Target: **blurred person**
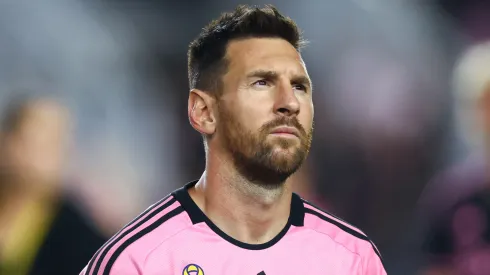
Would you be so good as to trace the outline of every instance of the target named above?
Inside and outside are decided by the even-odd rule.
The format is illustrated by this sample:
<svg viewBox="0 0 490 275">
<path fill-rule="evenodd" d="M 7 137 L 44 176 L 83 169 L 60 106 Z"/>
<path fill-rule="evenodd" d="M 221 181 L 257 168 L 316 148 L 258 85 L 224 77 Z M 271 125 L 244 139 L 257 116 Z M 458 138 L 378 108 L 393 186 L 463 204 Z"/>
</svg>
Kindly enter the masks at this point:
<svg viewBox="0 0 490 275">
<path fill-rule="evenodd" d="M 295 22 L 281 15 L 274 7 L 256 8 L 240 6 L 235 11 L 225 14 L 210 23 L 190 45 L 188 56 L 190 91 L 188 102 L 188 114 L 191 125 L 203 136 L 206 155 L 206 168 L 201 178 L 184 186 L 152 206 L 121 230 L 96 253 L 81 274 L 340 274 L 386 275 L 379 252 L 367 236 L 358 229 L 310 204 L 294 193 L 289 178 L 299 169 L 309 152 L 313 127 L 312 85 L 300 53 L 303 41 Z"/>
<path fill-rule="evenodd" d="M 3 120 L 0 146 L 0 274 L 16 275 L 31 274 L 35 275 L 50 274 L 76 274 L 95 251 L 106 240 L 91 225 L 88 220 L 62 191 L 62 172 L 68 140 L 69 119 L 67 110 L 55 100 L 25 97 L 13 102 L 8 106 Z"/>
<path fill-rule="evenodd" d="M 456 115 L 459 133 L 472 152 L 464 162 L 458 164 L 437 176 L 427 189 L 420 203 L 420 209 L 423 213 L 424 219 L 429 223 L 423 245 L 423 250 L 428 257 L 428 261 L 424 270 L 425 274 L 444 274 L 483 275 L 490 274 L 490 175 L 489 170 L 490 142 L 490 41 L 470 47 L 462 56 L 455 67 L 454 80 L 454 86 L 456 101 Z"/>
</svg>

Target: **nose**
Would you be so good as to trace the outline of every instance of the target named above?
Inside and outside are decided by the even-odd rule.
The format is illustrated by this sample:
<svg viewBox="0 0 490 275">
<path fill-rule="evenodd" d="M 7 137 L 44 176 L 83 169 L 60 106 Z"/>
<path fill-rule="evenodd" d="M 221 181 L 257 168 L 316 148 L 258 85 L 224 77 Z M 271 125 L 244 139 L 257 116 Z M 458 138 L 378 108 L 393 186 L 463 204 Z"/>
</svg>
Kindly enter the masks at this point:
<svg viewBox="0 0 490 275">
<path fill-rule="evenodd" d="M 284 116 L 293 116 L 299 114 L 300 108 L 300 104 L 293 89 L 293 87 L 289 82 L 278 85 L 276 95 L 276 100 L 274 108 L 275 113 Z"/>
</svg>

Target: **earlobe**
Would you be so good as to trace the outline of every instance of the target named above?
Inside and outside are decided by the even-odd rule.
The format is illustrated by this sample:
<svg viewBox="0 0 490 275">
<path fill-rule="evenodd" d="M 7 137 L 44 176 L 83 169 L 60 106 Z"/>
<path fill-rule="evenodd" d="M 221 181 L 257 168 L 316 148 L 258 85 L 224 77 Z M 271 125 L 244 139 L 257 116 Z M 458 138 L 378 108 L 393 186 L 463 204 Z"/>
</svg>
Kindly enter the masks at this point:
<svg viewBox="0 0 490 275">
<path fill-rule="evenodd" d="M 212 111 L 212 107 L 214 103 L 213 97 L 207 93 L 196 89 L 190 91 L 188 103 L 188 114 L 189 120 L 193 128 L 202 134 L 208 135 L 212 135 L 215 130 L 215 119 L 214 115 Z"/>
</svg>

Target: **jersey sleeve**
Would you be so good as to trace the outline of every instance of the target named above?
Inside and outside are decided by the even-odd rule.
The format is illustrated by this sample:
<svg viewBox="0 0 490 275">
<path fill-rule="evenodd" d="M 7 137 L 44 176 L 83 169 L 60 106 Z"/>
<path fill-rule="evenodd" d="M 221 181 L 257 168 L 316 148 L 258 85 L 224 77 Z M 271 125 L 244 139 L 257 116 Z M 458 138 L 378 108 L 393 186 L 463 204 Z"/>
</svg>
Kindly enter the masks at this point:
<svg viewBox="0 0 490 275">
<path fill-rule="evenodd" d="M 88 266 L 85 266 L 83 270 L 78 274 L 80 275 L 84 275 L 86 273 Z"/>
<path fill-rule="evenodd" d="M 116 260 L 109 273 L 109 275 L 119 275 L 119 274 L 123 275 L 127 274 L 142 275 L 143 273 L 140 266 L 137 263 L 135 259 L 131 257 L 131 256 L 128 252 L 124 253 L 124 251 Z"/>
<path fill-rule="evenodd" d="M 96 268 L 96 265 L 92 266 L 89 264 L 83 269 L 79 275 L 143 275 L 141 268 L 133 257 L 127 252 L 125 251 L 117 257 L 113 263 L 106 263 L 102 264 L 103 268 Z"/>
<path fill-rule="evenodd" d="M 363 273 L 360 275 L 387 275 L 386 271 L 384 267 L 381 259 L 378 255 L 374 250 L 371 250 L 371 251 L 364 260 L 363 267 Z"/>
</svg>

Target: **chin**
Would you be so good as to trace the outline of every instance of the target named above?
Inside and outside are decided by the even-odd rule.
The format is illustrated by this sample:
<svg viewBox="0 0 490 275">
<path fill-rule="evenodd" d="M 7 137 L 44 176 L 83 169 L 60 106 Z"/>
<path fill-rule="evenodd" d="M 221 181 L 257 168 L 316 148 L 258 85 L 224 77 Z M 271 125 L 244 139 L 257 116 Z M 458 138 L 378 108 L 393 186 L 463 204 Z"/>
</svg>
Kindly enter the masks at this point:
<svg viewBox="0 0 490 275">
<path fill-rule="evenodd" d="M 295 156 L 299 154 L 300 148 L 299 144 L 275 144 L 270 147 L 270 151 L 269 151 L 271 155 L 276 157 L 277 158 L 285 158 L 283 159 L 290 158 L 295 158 Z"/>
<path fill-rule="evenodd" d="M 300 157 L 301 154 L 298 147 L 297 149 L 296 145 L 295 147 L 283 148 L 277 147 L 273 149 L 270 153 L 271 159 L 271 161 L 284 163 L 289 162 L 297 162 Z"/>
<path fill-rule="evenodd" d="M 298 170 L 302 163 L 303 162 L 298 160 L 298 156 L 293 154 L 284 154 L 286 155 L 272 157 L 270 161 L 270 168 L 284 174 L 292 174 Z"/>
</svg>

